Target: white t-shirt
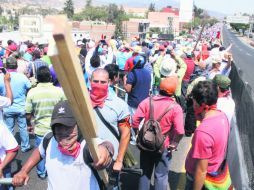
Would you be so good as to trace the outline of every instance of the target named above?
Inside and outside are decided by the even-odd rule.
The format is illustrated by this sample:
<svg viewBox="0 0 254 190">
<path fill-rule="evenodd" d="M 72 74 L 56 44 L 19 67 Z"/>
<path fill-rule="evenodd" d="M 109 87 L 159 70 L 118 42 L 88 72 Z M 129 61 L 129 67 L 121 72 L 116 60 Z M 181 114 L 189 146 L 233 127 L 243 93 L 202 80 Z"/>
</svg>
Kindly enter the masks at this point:
<svg viewBox="0 0 254 190">
<path fill-rule="evenodd" d="M 46 168 L 48 175 L 48 190 L 99 190 L 99 186 L 96 179 L 91 170 L 89 166 L 84 162 L 83 157 L 83 149 L 86 143 L 84 140 L 81 144 L 81 149 L 79 154 L 77 158 L 65 155 L 60 152 L 58 148 L 58 144 L 53 136 L 49 143 L 46 152 L 45 156 L 45 151 L 43 147 L 43 142 L 39 146 L 39 151 L 42 157 L 46 159 Z"/>
<path fill-rule="evenodd" d="M 0 96 L 0 122 L 3 122 L 3 118 L 2 109 L 11 105 L 11 100 L 9 98 L 2 96 Z"/>
<path fill-rule="evenodd" d="M 18 144 L 16 140 L 12 134 L 4 124 L 0 122 L 0 163 L 4 160 L 6 156 L 6 152 L 16 150 L 18 149 Z"/>
<path fill-rule="evenodd" d="M 227 117 L 229 122 L 230 123 L 235 112 L 235 104 L 234 100 L 230 97 L 220 97 L 219 99 L 218 97 L 217 104 L 217 108 L 226 114 Z"/>
</svg>

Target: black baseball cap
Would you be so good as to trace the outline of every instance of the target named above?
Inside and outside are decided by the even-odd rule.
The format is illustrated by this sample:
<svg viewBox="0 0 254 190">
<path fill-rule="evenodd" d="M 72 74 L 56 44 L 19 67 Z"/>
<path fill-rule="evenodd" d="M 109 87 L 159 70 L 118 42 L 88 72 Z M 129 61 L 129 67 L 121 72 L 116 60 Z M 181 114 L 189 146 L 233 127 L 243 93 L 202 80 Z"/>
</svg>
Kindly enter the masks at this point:
<svg viewBox="0 0 254 190">
<path fill-rule="evenodd" d="M 55 105 L 52 115 L 51 120 L 51 127 L 52 129 L 55 124 L 60 124 L 71 127 L 77 124 L 76 120 L 74 116 L 67 100 L 64 101 L 61 101 Z"/>
</svg>

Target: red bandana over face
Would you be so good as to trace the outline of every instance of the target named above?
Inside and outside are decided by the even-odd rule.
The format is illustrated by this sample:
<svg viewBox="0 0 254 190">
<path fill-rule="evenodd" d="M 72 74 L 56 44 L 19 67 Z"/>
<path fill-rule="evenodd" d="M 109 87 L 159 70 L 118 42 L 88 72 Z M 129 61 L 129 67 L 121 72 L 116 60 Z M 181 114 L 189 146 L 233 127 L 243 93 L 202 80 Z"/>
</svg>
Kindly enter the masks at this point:
<svg viewBox="0 0 254 190">
<path fill-rule="evenodd" d="M 80 143 L 76 142 L 76 145 L 74 149 L 70 151 L 70 150 L 67 149 L 69 148 L 64 148 L 59 144 L 58 143 L 58 148 L 62 154 L 69 156 L 71 156 L 75 158 L 77 158 L 79 154 L 80 150 Z"/>
<path fill-rule="evenodd" d="M 103 107 L 104 103 L 104 102 L 106 99 L 108 95 L 108 85 L 97 83 L 91 83 L 91 87 L 90 96 L 92 102 L 92 106 L 94 107 L 99 106 L 99 107 Z"/>
</svg>

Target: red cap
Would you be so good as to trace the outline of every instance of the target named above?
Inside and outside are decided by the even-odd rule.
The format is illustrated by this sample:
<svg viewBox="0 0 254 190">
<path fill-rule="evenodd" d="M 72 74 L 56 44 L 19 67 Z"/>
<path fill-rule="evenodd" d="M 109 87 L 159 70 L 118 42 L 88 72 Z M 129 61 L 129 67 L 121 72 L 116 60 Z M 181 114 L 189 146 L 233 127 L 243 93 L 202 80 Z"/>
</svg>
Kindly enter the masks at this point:
<svg viewBox="0 0 254 190">
<path fill-rule="evenodd" d="M 43 52 L 46 53 L 48 52 L 48 47 L 44 47 Z"/>
<path fill-rule="evenodd" d="M 159 48 L 160 51 L 164 51 L 165 50 L 165 46 L 164 45 L 160 45 Z"/>
</svg>

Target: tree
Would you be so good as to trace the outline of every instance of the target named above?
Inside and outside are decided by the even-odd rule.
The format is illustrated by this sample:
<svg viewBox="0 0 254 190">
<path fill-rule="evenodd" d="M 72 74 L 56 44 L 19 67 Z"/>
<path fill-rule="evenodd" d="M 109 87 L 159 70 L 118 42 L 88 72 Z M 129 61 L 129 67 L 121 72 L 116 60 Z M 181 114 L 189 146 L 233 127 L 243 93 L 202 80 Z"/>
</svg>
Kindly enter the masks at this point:
<svg viewBox="0 0 254 190">
<path fill-rule="evenodd" d="M 88 8 L 92 6 L 92 0 L 86 0 L 86 3 L 85 8 Z"/>
<path fill-rule="evenodd" d="M 2 7 L 0 5 L 0 17 L 2 15 L 3 11 L 4 11 Z"/>
<path fill-rule="evenodd" d="M 197 17 L 202 18 L 203 16 L 202 15 L 204 11 L 203 9 L 199 8 L 195 5 L 194 6 L 194 13 L 195 17 Z"/>
<path fill-rule="evenodd" d="M 123 33 L 122 22 L 121 20 L 118 20 L 116 23 L 114 35 L 117 37 L 123 37 Z"/>
<path fill-rule="evenodd" d="M 65 5 L 64 3 L 65 6 L 63 10 L 66 15 L 67 13 L 67 17 L 71 19 L 73 17 L 74 13 L 74 5 L 72 0 L 66 0 Z"/>
<path fill-rule="evenodd" d="M 155 12 L 155 3 L 150 3 L 148 10 L 150 12 Z"/>
<path fill-rule="evenodd" d="M 235 23 L 231 23 L 230 26 L 238 32 L 240 32 L 241 31 L 244 36 L 245 31 L 249 29 L 249 24 Z"/>
</svg>

